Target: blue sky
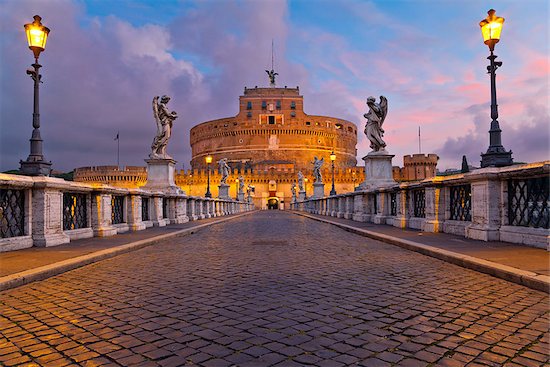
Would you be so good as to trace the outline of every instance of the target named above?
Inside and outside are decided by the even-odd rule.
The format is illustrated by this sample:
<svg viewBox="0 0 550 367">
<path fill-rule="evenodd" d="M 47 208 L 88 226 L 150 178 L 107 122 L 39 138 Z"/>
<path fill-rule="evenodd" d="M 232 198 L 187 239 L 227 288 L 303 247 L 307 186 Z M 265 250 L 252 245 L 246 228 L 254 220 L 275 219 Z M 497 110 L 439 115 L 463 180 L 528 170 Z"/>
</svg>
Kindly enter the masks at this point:
<svg viewBox="0 0 550 367">
<path fill-rule="evenodd" d="M 512 150 L 516 161 L 541 161 L 549 158 L 549 5 L 547 0 L 451 1 L 401 1 L 142 1 L 2 0 L 0 4 L 0 170 L 17 168 L 19 160 L 27 158 L 32 116 L 32 83 L 24 71 L 32 62 L 32 55 L 26 46 L 22 25 L 38 13 L 52 30 L 47 49 L 40 57 L 44 82 L 41 86 L 42 133 L 46 158 L 52 160 L 55 169 L 67 171 L 80 166 L 115 164 L 116 145 L 112 138 L 121 131 L 121 164 L 143 166 L 154 131 L 149 102 L 154 95 L 168 94 L 172 96 L 172 106 L 180 115 L 167 151 L 179 161 L 178 167 L 188 166 L 191 157 L 188 132 L 191 127 L 205 120 L 231 116 L 237 112 L 238 98 L 245 86 L 268 85 L 264 70 L 271 64 L 271 40 L 275 42 L 275 68 L 279 73 L 279 85 L 300 86 L 307 113 L 340 117 L 354 122 L 363 131 L 366 97 L 384 95 L 389 99 L 389 112 L 385 125 L 388 150 L 395 155 L 394 165 L 402 165 L 402 155 L 418 153 L 417 130 L 421 125 L 423 153 L 436 153 L 441 157 L 438 168 L 459 167 L 463 153 L 476 166 L 488 145 L 489 111 L 489 79 L 486 71 L 488 48 L 483 44 L 478 24 L 492 6 L 506 19 L 501 41 L 495 51 L 504 65 L 497 72 L 498 100 L 504 147 Z M 369 151 L 367 139 L 359 133 L 358 160 Z"/>
</svg>

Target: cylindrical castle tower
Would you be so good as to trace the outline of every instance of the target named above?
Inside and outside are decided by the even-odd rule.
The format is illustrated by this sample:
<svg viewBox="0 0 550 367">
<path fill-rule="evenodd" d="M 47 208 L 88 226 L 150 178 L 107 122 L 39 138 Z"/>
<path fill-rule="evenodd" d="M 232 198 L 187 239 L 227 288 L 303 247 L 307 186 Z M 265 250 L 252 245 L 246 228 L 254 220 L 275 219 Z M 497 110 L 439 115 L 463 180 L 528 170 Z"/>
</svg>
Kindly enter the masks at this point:
<svg viewBox="0 0 550 367">
<path fill-rule="evenodd" d="M 192 128 L 190 134 L 192 153 L 191 165 L 193 169 L 206 169 L 205 157 L 210 154 L 215 162 L 222 158 L 227 158 L 231 168 L 258 170 L 268 169 L 301 170 L 311 170 L 314 157 L 325 158 L 325 162 L 330 163 L 329 155 L 333 150 L 338 158 L 335 163 L 338 168 L 356 167 L 357 126 L 353 123 L 336 117 L 308 115 L 303 110 L 303 97 L 299 93 L 299 88 L 245 88 L 244 95 L 240 96 L 240 105 L 239 112 L 235 117 L 223 118 L 202 123 Z"/>
</svg>

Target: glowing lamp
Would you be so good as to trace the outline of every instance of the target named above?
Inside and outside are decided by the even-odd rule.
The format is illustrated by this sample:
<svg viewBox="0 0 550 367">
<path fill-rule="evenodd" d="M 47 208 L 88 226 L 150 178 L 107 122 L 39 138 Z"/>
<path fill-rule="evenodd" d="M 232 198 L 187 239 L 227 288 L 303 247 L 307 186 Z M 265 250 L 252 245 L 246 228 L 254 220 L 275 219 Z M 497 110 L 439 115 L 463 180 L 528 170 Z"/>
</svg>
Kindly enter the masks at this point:
<svg viewBox="0 0 550 367">
<path fill-rule="evenodd" d="M 41 52 L 45 50 L 46 44 L 50 29 L 41 24 L 41 16 L 35 15 L 33 23 L 25 24 L 24 26 L 28 41 L 29 47 L 33 52 L 36 60 Z"/>
<path fill-rule="evenodd" d="M 207 164 L 210 164 L 212 161 L 212 156 L 209 155 L 205 157 L 205 160 Z"/>
<path fill-rule="evenodd" d="M 504 18 L 495 16 L 496 11 L 493 9 L 488 10 L 488 16 L 479 23 L 481 29 L 484 42 L 489 48 L 493 52 L 495 44 L 499 42 L 502 29 L 504 21 Z"/>
<path fill-rule="evenodd" d="M 334 162 L 336 160 L 336 156 L 333 150 L 330 155 L 330 160 Z"/>
</svg>

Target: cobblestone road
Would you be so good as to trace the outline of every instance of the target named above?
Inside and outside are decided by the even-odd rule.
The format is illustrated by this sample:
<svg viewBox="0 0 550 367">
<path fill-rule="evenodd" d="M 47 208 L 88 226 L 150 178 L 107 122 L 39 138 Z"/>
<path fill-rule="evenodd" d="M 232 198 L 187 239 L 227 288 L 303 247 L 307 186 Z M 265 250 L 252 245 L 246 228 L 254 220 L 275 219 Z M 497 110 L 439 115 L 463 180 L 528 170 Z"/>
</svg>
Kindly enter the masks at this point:
<svg viewBox="0 0 550 367">
<path fill-rule="evenodd" d="M 105 261 L 43 281 L 0 293 L 0 320 L 2 332 L 0 343 L 0 363 L 5 365 L 164 366 L 198 365 L 203 366 L 443 366 L 541 366 L 549 362 L 549 306 L 546 294 L 343 231 L 332 226 L 282 212 L 261 212 L 208 228 L 190 236 L 179 238 Z"/>
</svg>

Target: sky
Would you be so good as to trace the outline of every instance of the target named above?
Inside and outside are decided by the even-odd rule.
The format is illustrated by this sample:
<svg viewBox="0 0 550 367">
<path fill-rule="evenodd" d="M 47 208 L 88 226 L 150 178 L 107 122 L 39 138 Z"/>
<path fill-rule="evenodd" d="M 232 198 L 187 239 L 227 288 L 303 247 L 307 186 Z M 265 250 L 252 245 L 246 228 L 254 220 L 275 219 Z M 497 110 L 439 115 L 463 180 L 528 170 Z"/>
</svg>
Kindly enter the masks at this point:
<svg viewBox="0 0 550 367">
<path fill-rule="evenodd" d="M 491 7 L 505 19 L 501 40 L 494 51 L 503 65 L 497 71 L 497 92 L 502 141 L 517 163 L 550 160 L 549 23 L 549 2 L 545 0 L 441 0 L 327 1 L 295 0 L 285 1 L 89 0 L 0 0 L 0 171 L 19 168 L 19 161 L 27 158 L 32 127 L 33 86 L 25 71 L 33 63 L 32 52 L 28 49 L 23 26 L 37 13 L 51 31 L 45 51 L 40 56 L 42 83 L 40 87 L 41 130 L 45 158 L 52 161 L 54 170 L 68 171 L 81 166 L 117 165 L 117 132 L 120 137 L 120 165 L 144 165 L 156 130 L 151 108 L 153 95 L 171 95 L 170 108 L 179 112 L 167 150 L 178 162 L 177 169 L 190 168 L 189 129 L 204 121 L 236 115 L 244 87 L 269 86 L 265 69 L 270 68 L 272 39 L 278 86 L 299 86 L 304 98 L 304 109 L 307 114 L 332 116 L 354 122 L 358 127 L 358 161 L 371 150 L 363 131 L 367 97 L 385 95 L 389 100 L 388 114 L 384 126 L 388 152 L 395 154 L 393 165 L 402 165 L 402 155 L 419 153 L 418 131 L 421 127 L 421 153 L 435 153 L 440 156 L 438 170 L 460 167 L 463 154 L 473 166 L 479 166 L 480 154 L 488 149 L 490 116 L 490 82 L 487 70 L 489 50 L 482 40 L 479 24 Z"/>
</svg>

